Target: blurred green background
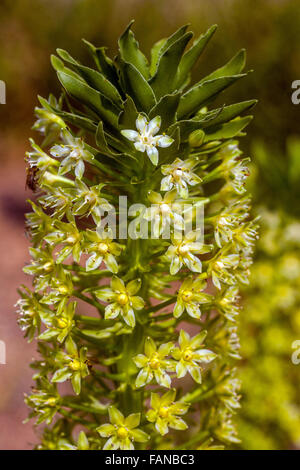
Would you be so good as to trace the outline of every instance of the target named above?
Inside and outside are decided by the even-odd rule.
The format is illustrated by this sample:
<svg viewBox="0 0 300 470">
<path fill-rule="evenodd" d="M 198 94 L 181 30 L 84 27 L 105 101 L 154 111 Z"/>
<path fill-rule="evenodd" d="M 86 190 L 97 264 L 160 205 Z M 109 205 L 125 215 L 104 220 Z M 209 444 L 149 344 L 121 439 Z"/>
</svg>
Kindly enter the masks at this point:
<svg viewBox="0 0 300 470">
<path fill-rule="evenodd" d="M 80 60 L 90 61 L 81 38 L 85 38 L 98 46 L 106 45 L 110 55 L 114 56 L 117 38 L 132 18 L 136 20 L 134 30 L 142 48 L 148 54 L 152 44 L 163 36 L 167 36 L 184 23 L 191 23 L 191 29 L 198 35 L 217 22 L 219 28 L 198 65 L 194 78 L 196 80 L 223 64 L 241 48 L 247 48 L 248 70 L 255 70 L 241 84 L 227 92 L 220 104 L 227 104 L 257 97 L 259 102 L 254 111 L 255 119 L 248 129 L 248 136 L 242 140 L 241 146 L 245 153 L 253 158 L 253 172 L 252 189 L 257 206 L 263 205 L 276 212 L 281 220 L 291 216 L 297 223 L 300 211 L 300 180 L 296 162 L 300 160 L 300 145 L 294 144 L 295 159 L 287 159 L 289 142 L 295 142 L 299 131 L 300 106 L 291 103 L 292 82 L 300 78 L 300 0 L 133 0 L 13 0 L 0 0 L 0 79 L 5 81 L 7 88 L 7 105 L 0 105 L 0 231 L 1 235 L 0 338 L 7 343 L 7 366 L 0 365 L 0 422 L 5 424 L 7 432 L 0 435 L 0 449 L 31 448 L 36 439 L 29 424 L 21 425 L 27 410 L 23 404 L 23 392 L 29 389 L 31 382 L 28 364 L 34 349 L 26 345 L 16 324 L 13 304 L 17 297 L 16 286 L 25 280 L 20 270 L 27 259 L 28 244 L 23 231 L 23 214 L 26 209 L 25 200 L 30 194 L 24 191 L 25 167 L 23 158 L 26 150 L 38 94 L 47 97 L 50 91 L 58 95 L 59 86 L 48 56 L 58 47 L 65 49 Z M 279 406 L 280 393 L 257 419 L 250 411 L 257 408 L 258 416 L 262 393 L 253 393 L 257 402 L 248 403 L 241 426 L 246 448 L 294 448 L 298 446 L 299 408 L 297 401 L 300 368 L 290 363 L 291 350 L 285 350 L 282 360 L 277 363 L 279 380 L 275 384 L 268 382 L 269 389 L 280 386 L 282 381 L 288 382 L 292 391 L 286 400 L 289 411 L 293 415 L 292 424 L 285 426 L 284 410 L 277 419 L 266 422 Z M 255 362 L 250 356 L 277 354 L 257 347 L 256 335 L 270 331 L 265 325 L 272 325 L 272 316 L 263 326 L 244 321 L 242 339 L 246 357 L 243 372 L 248 389 L 244 391 L 248 401 L 252 390 L 262 390 L 265 374 L 255 374 Z M 279 309 L 277 303 L 276 324 L 280 329 L 282 314 L 289 330 L 289 342 L 300 338 L 300 332 L 291 319 L 298 308 L 292 301 L 290 308 Z M 265 312 L 269 295 L 273 296 L 272 283 L 267 296 L 257 290 L 244 293 L 244 297 L 260 295 L 259 311 Z M 271 268 L 276 270 L 278 259 L 272 253 L 269 258 Z M 265 438 L 271 432 L 276 433 L 276 439 Z M 282 251 L 290 249 L 288 240 Z M 295 250 L 293 255 L 299 259 L 299 251 Z M 255 426 L 261 428 L 255 435 Z M 261 260 L 261 248 L 257 262 Z"/>
</svg>

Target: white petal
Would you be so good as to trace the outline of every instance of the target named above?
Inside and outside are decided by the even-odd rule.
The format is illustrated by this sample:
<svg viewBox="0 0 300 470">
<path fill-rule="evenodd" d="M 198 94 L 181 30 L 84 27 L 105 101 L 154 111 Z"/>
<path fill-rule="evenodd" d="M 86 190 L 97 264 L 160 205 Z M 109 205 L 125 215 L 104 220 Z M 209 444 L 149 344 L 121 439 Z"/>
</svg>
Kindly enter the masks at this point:
<svg viewBox="0 0 300 470">
<path fill-rule="evenodd" d="M 152 136 L 156 134 L 160 128 L 161 126 L 161 118 L 160 116 L 156 116 L 156 117 L 152 119 L 149 123 L 147 127 L 147 131 L 148 135 L 152 135 Z"/>
<path fill-rule="evenodd" d="M 134 145 L 136 149 L 137 150 L 141 152 L 145 152 L 145 145 L 138 141 L 134 143 Z"/>
<path fill-rule="evenodd" d="M 167 136 L 159 136 L 159 138 L 157 142 L 159 147 L 165 148 L 170 146 L 174 141 L 172 138 L 166 135 Z"/>
<path fill-rule="evenodd" d="M 173 185 L 172 180 L 172 176 L 170 175 L 166 176 L 161 180 L 161 188 L 160 186 L 161 191 L 168 191 L 172 189 Z"/>
<path fill-rule="evenodd" d="M 138 136 L 139 135 L 137 131 L 133 130 L 122 130 L 121 133 L 124 137 L 131 141 L 135 141 Z"/>
<path fill-rule="evenodd" d="M 143 115 L 139 114 L 138 118 L 136 120 L 136 127 L 140 133 L 144 133 L 146 129 L 147 121 L 145 117 Z"/>
<path fill-rule="evenodd" d="M 81 179 L 84 173 L 85 167 L 83 160 L 79 160 L 75 168 L 75 174 L 78 179 Z"/>
<path fill-rule="evenodd" d="M 158 163 L 158 156 L 159 158 L 158 149 L 157 151 L 156 147 L 148 147 L 147 150 L 147 154 L 154 166 L 155 164 L 155 167 Z"/>
</svg>

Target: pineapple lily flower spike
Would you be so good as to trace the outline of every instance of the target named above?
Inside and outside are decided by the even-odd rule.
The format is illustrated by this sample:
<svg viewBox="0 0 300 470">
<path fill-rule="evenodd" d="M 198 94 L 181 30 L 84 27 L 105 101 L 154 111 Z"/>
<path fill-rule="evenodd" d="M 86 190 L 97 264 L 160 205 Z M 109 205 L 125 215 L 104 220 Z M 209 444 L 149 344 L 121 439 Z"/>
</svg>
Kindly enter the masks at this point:
<svg viewBox="0 0 300 470">
<path fill-rule="evenodd" d="M 249 216 L 250 202 L 244 187 L 248 160 L 242 156 L 237 140 L 251 120 L 251 116 L 240 116 L 256 104 L 254 100 L 214 107 L 214 98 L 244 77 L 245 51 L 240 51 L 230 61 L 195 84 L 190 84 L 192 70 L 216 28 L 212 27 L 187 47 L 193 35 L 185 26 L 153 46 L 150 63 L 139 48 L 130 24 L 120 38 L 118 56 L 113 60 L 106 55 L 105 49 L 84 41 L 95 64 L 93 68 L 82 64 L 61 48 L 51 60 L 63 89 L 61 98 L 39 98 L 41 106 L 36 108 L 37 122 L 34 127 L 43 137 L 38 145 L 31 139 L 32 151 L 26 155 L 31 188 L 39 191 L 25 220 L 30 235 L 32 260 L 23 270 L 33 277 L 33 290 L 22 285 L 18 303 L 19 323 L 28 341 L 37 338 L 39 357 L 33 362 L 35 387 L 25 401 L 31 409 L 30 416 L 45 426 L 38 449 L 204 449 L 221 448 L 239 443 L 233 418 L 239 407 L 239 381 L 235 378 L 239 349 L 236 321 L 239 311 L 237 301 L 240 283 L 247 283 L 257 224 Z M 74 393 L 64 394 L 61 382 L 70 382 Z M 197 224 L 199 207 L 203 213 L 201 230 Z M 77 440 L 73 433 L 78 423 L 82 430 Z"/>
</svg>

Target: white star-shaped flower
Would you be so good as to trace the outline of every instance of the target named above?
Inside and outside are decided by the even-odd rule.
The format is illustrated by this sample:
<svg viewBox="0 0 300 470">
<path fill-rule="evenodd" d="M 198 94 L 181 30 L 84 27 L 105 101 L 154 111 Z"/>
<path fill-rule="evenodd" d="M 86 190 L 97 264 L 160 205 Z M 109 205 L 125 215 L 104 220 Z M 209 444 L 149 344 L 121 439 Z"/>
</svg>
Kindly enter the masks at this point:
<svg viewBox="0 0 300 470">
<path fill-rule="evenodd" d="M 158 164 L 159 153 L 158 152 L 157 147 L 161 147 L 164 148 L 168 147 L 173 143 L 174 139 L 164 134 L 156 135 L 159 130 L 161 126 L 161 116 L 156 116 L 149 123 L 143 115 L 139 114 L 136 121 L 136 125 L 137 131 L 133 130 L 122 130 L 121 134 L 129 140 L 134 142 L 134 145 L 137 150 L 144 153 L 146 151 L 148 156 L 153 164 L 154 165 Z"/>
</svg>

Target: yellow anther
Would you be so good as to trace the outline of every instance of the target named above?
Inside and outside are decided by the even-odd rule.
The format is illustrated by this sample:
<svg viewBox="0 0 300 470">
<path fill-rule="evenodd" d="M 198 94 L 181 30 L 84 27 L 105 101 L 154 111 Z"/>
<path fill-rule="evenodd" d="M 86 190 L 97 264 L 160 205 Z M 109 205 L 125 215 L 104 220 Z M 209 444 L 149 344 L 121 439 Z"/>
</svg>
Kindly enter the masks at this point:
<svg viewBox="0 0 300 470">
<path fill-rule="evenodd" d="M 177 252 L 181 255 L 184 255 L 189 251 L 187 246 L 185 245 L 181 245 L 177 248 Z"/>
<path fill-rule="evenodd" d="M 193 295 L 193 292 L 190 290 L 184 290 L 182 294 L 182 298 L 184 302 L 188 302 L 192 299 Z"/>
<path fill-rule="evenodd" d="M 48 406 L 55 406 L 57 401 L 58 400 L 54 397 L 50 397 L 47 401 Z"/>
<path fill-rule="evenodd" d="M 117 300 L 120 305 L 125 305 L 127 304 L 129 299 L 127 294 L 123 293 L 121 293 L 120 295 L 119 293 Z"/>
<path fill-rule="evenodd" d="M 189 349 L 185 349 L 183 353 L 183 359 L 188 362 L 189 361 L 191 361 L 193 357 L 193 352 Z"/>
<path fill-rule="evenodd" d="M 122 439 L 126 439 L 127 438 L 129 433 L 128 434 L 128 430 L 124 427 L 120 427 L 119 429 L 118 427 L 117 434 L 118 438 Z"/>
<path fill-rule="evenodd" d="M 78 236 L 76 235 L 69 235 L 71 236 L 67 237 L 66 242 L 69 244 L 75 244 L 78 240 Z"/>
<path fill-rule="evenodd" d="M 98 250 L 101 255 L 105 255 L 108 252 L 109 248 L 107 244 L 107 243 L 102 242 L 98 244 Z"/>
<path fill-rule="evenodd" d="M 62 329 L 65 329 L 63 328 L 67 327 L 68 323 L 66 319 L 62 318 L 59 318 L 57 321 L 58 327 Z"/>
<path fill-rule="evenodd" d="M 160 366 L 160 362 L 159 357 L 157 353 L 153 354 L 149 362 L 150 367 L 153 369 L 158 369 Z"/>
<path fill-rule="evenodd" d="M 74 371 L 76 371 L 80 370 L 81 366 L 81 364 L 79 360 L 75 359 L 73 360 L 69 363 L 69 367 Z"/>
<path fill-rule="evenodd" d="M 58 287 L 58 291 L 63 295 L 64 295 L 68 294 L 68 290 L 67 286 L 63 285 L 61 285 Z"/>
<path fill-rule="evenodd" d="M 51 262 L 46 262 L 43 266 L 44 271 L 49 272 L 53 269 L 53 263 Z"/>
<path fill-rule="evenodd" d="M 165 418 L 167 417 L 169 412 L 169 408 L 167 407 L 161 407 L 159 410 L 159 415 L 161 418 Z"/>
</svg>

